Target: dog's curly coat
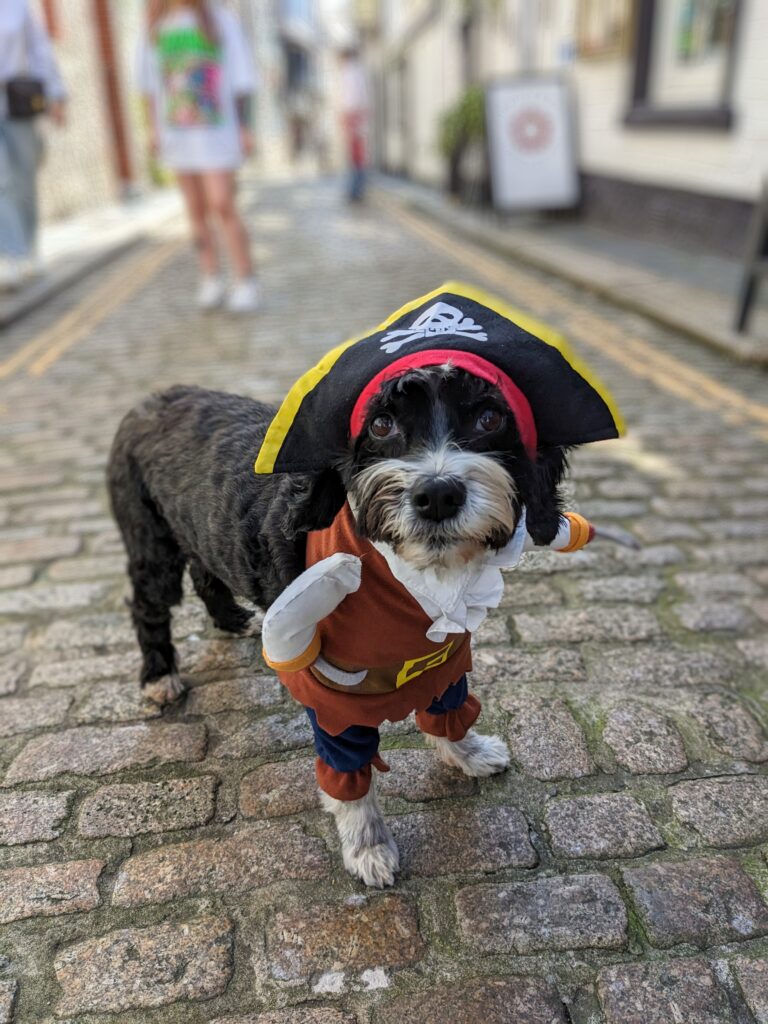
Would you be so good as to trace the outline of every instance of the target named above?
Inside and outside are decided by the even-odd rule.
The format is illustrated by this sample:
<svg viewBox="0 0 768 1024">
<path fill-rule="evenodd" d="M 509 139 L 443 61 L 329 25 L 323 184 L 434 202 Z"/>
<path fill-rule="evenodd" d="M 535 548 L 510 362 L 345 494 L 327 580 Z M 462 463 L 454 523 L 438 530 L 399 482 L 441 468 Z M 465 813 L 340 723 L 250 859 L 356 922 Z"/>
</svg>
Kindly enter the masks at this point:
<svg viewBox="0 0 768 1024">
<path fill-rule="evenodd" d="M 321 474 L 256 476 L 252 463 L 276 410 L 255 400 L 182 385 L 148 398 L 125 416 L 116 434 L 109 461 L 108 480 L 113 510 L 125 542 L 133 591 L 131 611 L 143 657 L 140 682 L 148 695 L 162 704 L 182 694 L 171 633 L 171 608 L 182 600 L 182 575 L 187 564 L 196 590 L 217 627 L 239 634 L 247 629 L 251 615 L 235 601 L 238 595 L 266 609 L 293 579 L 304 571 L 307 533 L 329 526 L 349 495 L 360 535 L 391 544 L 415 565 L 438 564 L 454 549 L 500 548 L 509 540 L 524 505 L 528 532 L 537 544 L 550 544 L 557 532 L 560 516 L 558 485 L 567 465 L 565 448 L 540 448 L 535 462 L 526 452 L 512 417 L 494 386 L 452 366 L 412 372 L 385 384 L 367 409 L 368 429 Z M 347 868 L 370 885 L 392 884 L 398 855 L 371 791 L 365 799 L 346 803 L 326 797 L 325 804 L 336 816 Z M 472 775 L 492 774 L 508 764 L 507 750 L 499 740 L 470 732 L 462 742 L 436 742 L 438 757 Z M 443 479 L 454 472 L 468 510 L 466 518 L 418 516 L 414 481 L 428 476 Z M 381 418 L 396 420 L 401 429 L 383 438 L 370 427 Z M 490 410 L 494 430 L 478 429 L 479 418 Z"/>
<path fill-rule="evenodd" d="M 113 512 L 125 542 L 133 591 L 131 610 L 143 656 L 141 682 L 144 686 L 174 671 L 177 664 L 171 637 L 171 609 L 182 600 L 182 574 L 187 564 L 195 588 L 217 627 L 239 634 L 246 630 L 251 615 L 234 600 L 237 594 L 266 609 L 284 588 L 303 571 L 306 533 L 329 525 L 341 507 L 356 476 L 375 464 L 382 452 L 364 439 L 352 452 L 340 453 L 336 467 L 320 474 L 256 476 L 252 460 L 277 409 L 252 399 L 190 386 L 178 386 L 146 399 L 124 417 L 115 436 L 108 464 L 108 483 Z M 560 510 L 557 488 L 566 466 L 565 452 L 559 448 L 540 452 L 538 463 L 532 464 L 514 435 L 495 453 L 514 479 L 515 501 L 526 506 L 528 531 L 537 543 L 546 544 L 556 535 Z M 370 415 L 391 404 L 396 387 L 402 400 L 406 390 L 403 378 L 386 386 Z M 438 387 L 439 374 L 418 374 Z M 501 547 L 508 537 L 489 537 L 490 544 Z M 465 390 L 472 378 L 459 372 L 459 382 Z M 483 393 L 492 390 L 481 382 Z"/>
</svg>

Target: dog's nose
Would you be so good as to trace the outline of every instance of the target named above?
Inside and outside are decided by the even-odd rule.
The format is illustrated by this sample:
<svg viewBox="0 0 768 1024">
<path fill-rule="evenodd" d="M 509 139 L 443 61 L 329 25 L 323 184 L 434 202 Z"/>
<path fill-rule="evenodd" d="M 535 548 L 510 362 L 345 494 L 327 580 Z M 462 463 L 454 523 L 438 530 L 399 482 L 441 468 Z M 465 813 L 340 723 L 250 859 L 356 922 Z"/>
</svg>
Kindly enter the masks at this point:
<svg viewBox="0 0 768 1024">
<path fill-rule="evenodd" d="M 438 522 L 452 517 L 460 510 L 466 499 L 466 488 L 460 481 L 453 479 L 442 479 L 438 478 L 426 481 L 417 486 L 413 494 L 412 499 L 413 504 L 420 517 Z"/>
</svg>

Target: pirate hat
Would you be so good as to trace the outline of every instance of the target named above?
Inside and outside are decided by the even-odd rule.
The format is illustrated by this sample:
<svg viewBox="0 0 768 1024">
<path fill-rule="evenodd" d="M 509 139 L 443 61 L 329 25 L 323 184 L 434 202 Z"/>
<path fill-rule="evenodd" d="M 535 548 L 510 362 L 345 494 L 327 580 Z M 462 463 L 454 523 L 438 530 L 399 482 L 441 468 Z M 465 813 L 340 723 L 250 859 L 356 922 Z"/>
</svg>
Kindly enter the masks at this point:
<svg viewBox="0 0 768 1024">
<path fill-rule="evenodd" d="M 534 459 L 538 446 L 569 446 L 616 437 L 623 431 L 620 416 L 610 396 L 597 384 L 588 369 L 573 356 L 560 334 L 476 288 L 449 281 L 443 286 L 401 307 L 371 333 L 346 341 L 328 353 L 293 385 L 269 427 L 255 463 L 256 473 L 314 472 L 328 468 L 362 430 L 368 403 L 385 381 L 418 367 L 451 363 L 492 382 L 499 388 L 515 417 L 524 446 Z"/>
</svg>

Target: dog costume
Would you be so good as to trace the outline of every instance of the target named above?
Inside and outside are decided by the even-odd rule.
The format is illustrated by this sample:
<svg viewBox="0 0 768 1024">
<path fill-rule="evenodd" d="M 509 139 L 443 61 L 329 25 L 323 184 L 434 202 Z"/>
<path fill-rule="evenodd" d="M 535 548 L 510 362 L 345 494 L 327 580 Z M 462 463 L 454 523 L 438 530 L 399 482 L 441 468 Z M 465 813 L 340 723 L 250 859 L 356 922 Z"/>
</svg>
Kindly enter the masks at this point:
<svg viewBox="0 0 768 1024">
<path fill-rule="evenodd" d="M 308 534 L 305 572 L 292 582 L 268 609 L 263 626 L 264 657 L 295 698 L 306 707 L 315 736 L 317 778 L 322 789 L 337 799 L 354 800 L 364 796 L 370 785 L 372 767 L 389 770 L 378 754 L 378 727 L 384 720 L 400 721 L 414 711 L 421 732 L 455 741 L 462 739 L 480 714 L 481 704 L 468 690 L 466 675 L 471 669 L 470 637 L 504 593 L 501 570 L 513 568 L 533 545 L 526 531 L 524 509 L 509 543 L 458 570 L 415 569 L 388 546 L 357 536 L 352 508 L 346 502 L 329 528 Z M 495 384 L 509 407 L 528 455 L 535 460 L 538 446 L 569 446 L 620 436 L 620 419 L 612 402 L 552 330 L 475 289 L 450 282 L 398 310 L 372 333 L 349 341 L 330 352 L 292 387 L 268 430 L 255 464 L 256 473 L 325 471 L 363 428 L 368 404 L 384 382 L 417 368 L 449 363 Z M 550 547 L 563 552 L 578 550 L 592 539 L 593 529 L 582 516 L 567 512 Z"/>
</svg>

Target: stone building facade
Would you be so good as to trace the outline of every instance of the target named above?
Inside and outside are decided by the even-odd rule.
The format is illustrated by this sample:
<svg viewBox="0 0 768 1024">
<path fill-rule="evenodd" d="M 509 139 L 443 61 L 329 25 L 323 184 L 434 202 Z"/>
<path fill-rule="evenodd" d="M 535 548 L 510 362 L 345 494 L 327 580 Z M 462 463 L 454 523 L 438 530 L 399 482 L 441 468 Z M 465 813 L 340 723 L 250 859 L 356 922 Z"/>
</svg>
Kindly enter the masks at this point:
<svg viewBox="0 0 768 1024">
<path fill-rule="evenodd" d="M 131 187 L 137 187 L 148 181 L 148 168 L 142 140 L 140 113 L 137 101 L 130 88 L 134 55 L 142 15 L 142 0 L 122 0 L 118 3 L 98 5 L 93 0 L 48 0 L 34 4 L 37 14 L 50 30 L 69 98 L 66 125 L 61 129 L 47 123 L 41 125 L 45 146 L 45 155 L 40 177 L 41 212 L 44 220 L 54 220 L 114 201 Z M 105 53 L 97 15 L 99 5 L 109 18 L 114 61 L 113 78 L 120 92 L 120 112 L 128 173 L 118 167 L 115 149 L 115 128 L 106 85 Z"/>
<path fill-rule="evenodd" d="M 682 240 L 730 252 L 740 253 L 750 211 L 768 167 L 768 84 L 764 54 L 768 31 L 768 4 L 753 0 L 579 0 L 379 0 L 376 31 L 370 50 L 377 84 L 379 161 L 385 168 L 430 183 L 444 182 L 447 168 L 437 145 L 440 116 L 468 86 L 516 74 L 558 72 L 569 79 L 575 105 L 583 212 L 643 233 L 674 235 Z"/>
</svg>

